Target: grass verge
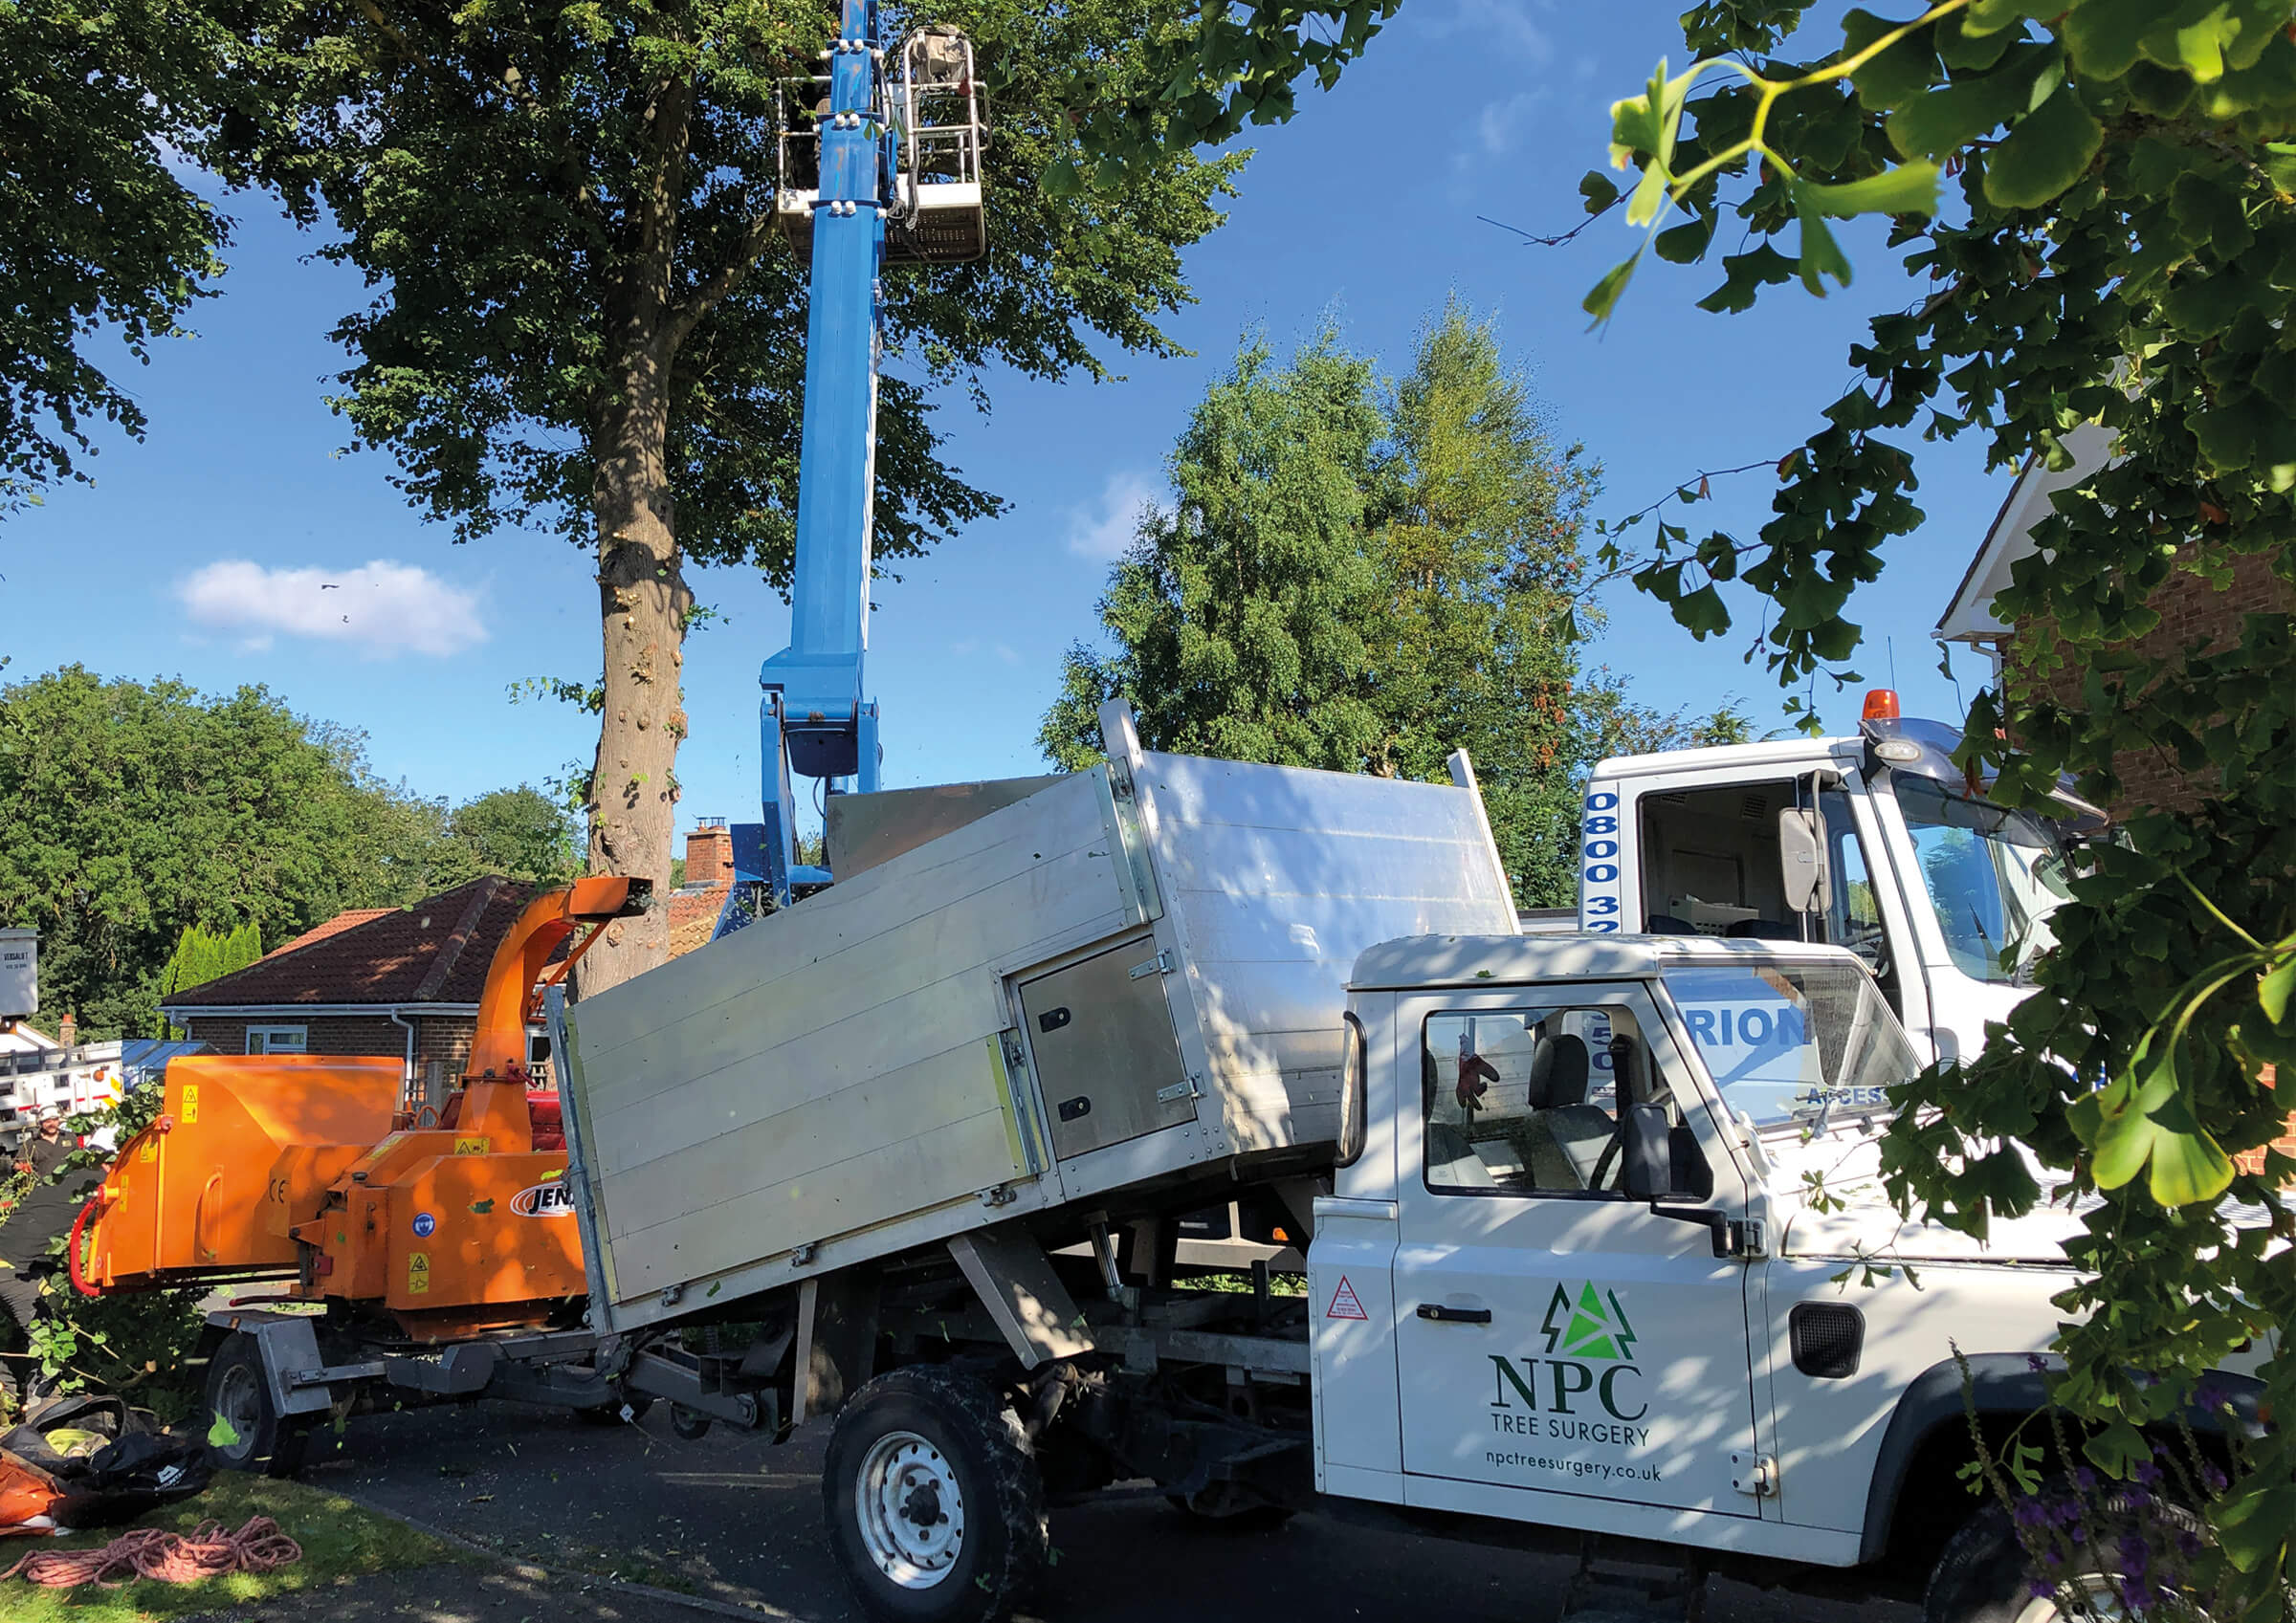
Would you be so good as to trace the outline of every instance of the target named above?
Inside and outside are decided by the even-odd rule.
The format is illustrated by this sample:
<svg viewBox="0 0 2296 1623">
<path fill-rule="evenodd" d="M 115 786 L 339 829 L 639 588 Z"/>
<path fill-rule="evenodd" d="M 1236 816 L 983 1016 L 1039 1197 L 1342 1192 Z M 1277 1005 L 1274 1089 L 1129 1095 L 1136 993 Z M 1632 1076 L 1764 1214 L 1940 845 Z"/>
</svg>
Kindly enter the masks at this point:
<svg viewBox="0 0 2296 1623">
<path fill-rule="evenodd" d="M 11 1623 L 158 1623 L 248 1602 L 318 1590 L 391 1570 L 442 1564 L 475 1564 L 478 1558 L 336 1495 L 296 1482 L 220 1472 L 202 1495 L 159 1511 L 135 1524 L 187 1533 L 203 1521 L 218 1521 L 234 1532 L 253 1515 L 269 1516 L 303 1547 L 302 1560 L 266 1575 L 232 1574 L 187 1586 L 135 1581 L 112 1590 L 87 1585 L 74 1590 L 38 1590 L 18 1577 L 0 1585 L 0 1616 Z M 0 1570 L 31 1549 L 99 1548 L 121 1528 L 43 1540 L 0 1539 Z"/>
</svg>

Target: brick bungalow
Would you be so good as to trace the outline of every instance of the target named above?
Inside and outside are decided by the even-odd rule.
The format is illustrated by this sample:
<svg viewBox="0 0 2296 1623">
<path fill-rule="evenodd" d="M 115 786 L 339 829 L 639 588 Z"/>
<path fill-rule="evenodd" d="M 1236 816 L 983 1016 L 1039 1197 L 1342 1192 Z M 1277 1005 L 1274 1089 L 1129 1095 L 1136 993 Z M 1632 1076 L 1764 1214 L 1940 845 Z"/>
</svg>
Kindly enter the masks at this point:
<svg viewBox="0 0 2296 1623">
<path fill-rule="evenodd" d="M 169 1022 L 221 1053 L 303 1053 L 336 1055 L 404 1055 L 410 1086 L 435 1062 L 448 1079 L 457 1075 L 473 1042 L 478 999 L 492 956 L 528 898 L 532 888 L 490 875 L 403 909 L 357 910 L 340 914 L 242 970 L 173 996 L 161 1006 Z M 546 1061 L 546 1044 L 537 1031 L 531 1045 L 535 1061 Z"/>
<path fill-rule="evenodd" d="M 2037 550 L 2031 530 L 2051 512 L 2050 496 L 2089 476 L 2109 456 L 2110 434 L 2099 426 L 2088 424 L 2065 438 L 2072 465 L 2053 473 L 2037 462 L 2028 465 L 2012 489 L 1935 629 L 1939 639 L 1976 647 L 1990 660 L 1992 681 L 2018 680 L 2020 644 L 2041 633 L 2035 626 L 2004 623 L 1994 615 L 1995 598 L 2010 584 L 2012 566 Z M 2150 658 L 2172 657 L 2196 641 L 2217 649 L 2238 641 L 2246 615 L 2296 613 L 2296 595 L 2272 574 L 2265 555 L 2240 557 L 2222 589 L 2190 573 L 2173 574 L 2149 602 L 2162 620 L 2134 646 Z M 2123 752 L 2114 763 L 2124 790 L 2116 814 L 2135 805 L 2188 812 L 2197 807 L 2202 792 L 2166 751 Z M 2047 679 L 2047 691 L 2061 701 L 2076 699 L 2081 671 L 2061 669 Z M 2290 1132 L 2275 1143 L 2284 1153 L 2296 1156 L 2296 1113 L 2290 1114 Z"/>
<path fill-rule="evenodd" d="M 409 908 L 350 910 L 289 941 L 252 966 L 172 997 L 161 1006 L 167 1020 L 190 1038 L 227 1055 L 284 1052 L 357 1056 L 403 1054 L 409 1086 L 426 1078 L 434 1064 L 447 1081 L 459 1074 L 474 1038 L 477 1001 L 492 958 L 534 888 L 489 876 L 427 899 Z M 668 896 L 673 956 L 709 941 L 734 874 L 731 841 L 722 819 L 711 819 L 688 835 L 686 883 Z M 540 1077 L 548 1078 L 547 1040 L 539 1027 L 530 1032 L 530 1061 Z"/>
</svg>

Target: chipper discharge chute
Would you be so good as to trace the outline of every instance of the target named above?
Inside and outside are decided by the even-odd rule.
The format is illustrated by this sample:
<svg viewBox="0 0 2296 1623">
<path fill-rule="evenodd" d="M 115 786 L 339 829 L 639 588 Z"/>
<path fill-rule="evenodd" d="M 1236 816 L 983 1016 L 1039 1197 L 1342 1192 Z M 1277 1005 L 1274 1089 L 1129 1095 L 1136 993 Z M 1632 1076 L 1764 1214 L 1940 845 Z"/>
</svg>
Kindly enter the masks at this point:
<svg viewBox="0 0 2296 1623">
<path fill-rule="evenodd" d="M 258 1280 L 282 1281 L 285 1296 L 383 1317 L 408 1342 L 433 1343 L 491 1330 L 542 1324 L 586 1291 L 580 1244 L 561 1180 L 567 1166 L 555 1094 L 531 1091 L 524 1064 L 526 1030 L 538 986 L 561 981 L 588 940 L 555 965 L 551 957 L 574 932 L 639 910 L 650 888 L 644 881 L 597 877 L 535 897 L 491 961 L 467 1071 L 442 1109 L 402 1110 L 402 1063 L 397 1057 L 206 1056 L 175 1060 L 166 1072 L 162 1114 L 121 1149 L 82 1220 L 87 1245 L 73 1258 L 84 1289 L 99 1291 Z"/>
</svg>

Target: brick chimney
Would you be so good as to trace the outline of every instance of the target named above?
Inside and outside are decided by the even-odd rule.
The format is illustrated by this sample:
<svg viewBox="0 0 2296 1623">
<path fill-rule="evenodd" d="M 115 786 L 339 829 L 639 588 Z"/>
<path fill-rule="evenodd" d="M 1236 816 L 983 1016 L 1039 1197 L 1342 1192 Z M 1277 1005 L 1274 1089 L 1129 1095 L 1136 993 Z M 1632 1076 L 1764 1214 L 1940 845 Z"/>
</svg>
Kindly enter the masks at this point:
<svg viewBox="0 0 2296 1623">
<path fill-rule="evenodd" d="M 59 1046 L 69 1049 L 77 1044 L 77 1020 L 74 1014 L 67 1012 L 61 1018 L 58 1024 L 57 1035 Z"/>
<path fill-rule="evenodd" d="M 730 836 L 724 818 L 701 818 L 698 826 L 687 835 L 685 882 L 689 886 L 728 884 L 735 877 Z"/>
</svg>

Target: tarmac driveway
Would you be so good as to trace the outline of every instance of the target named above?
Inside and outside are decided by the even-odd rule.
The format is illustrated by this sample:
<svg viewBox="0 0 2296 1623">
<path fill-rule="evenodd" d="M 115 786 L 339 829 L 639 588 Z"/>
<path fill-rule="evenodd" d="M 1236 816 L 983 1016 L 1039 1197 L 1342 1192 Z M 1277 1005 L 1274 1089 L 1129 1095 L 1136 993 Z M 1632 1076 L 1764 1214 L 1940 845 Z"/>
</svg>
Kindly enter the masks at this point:
<svg viewBox="0 0 2296 1623">
<path fill-rule="evenodd" d="M 489 1403 L 366 1417 L 315 1437 L 304 1479 L 510 1554 L 550 1566 L 616 1576 L 809 1623 L 863 1623 L 823 1545 L 818 1473 L 827 1427 L 808 1427 L 784 1446 L 718 1429 L 695 1443 L 675 1438 L 660 1407 L 640 1425 L 595 1429 L 563 1415 Z M 1201 1525 L 1145 1493 L 1052 1513 L 1056 1560 L 1032 1615 L 1051 1623 L 1272 1623 L 1294 1616 L 1432 1620 L 1436 1623 L 1555 1623 L 1572 1566 L 1563 1559 L 1356 1527 L 1306 1514 L 1272 1531 L 1237 1534 Z M 1915 1623 L 1912 1608 L 1876 1603 L 1854 1607 L 1714 1582 L 1707 1613 L 1713 1623 Z"/>
</svg>

